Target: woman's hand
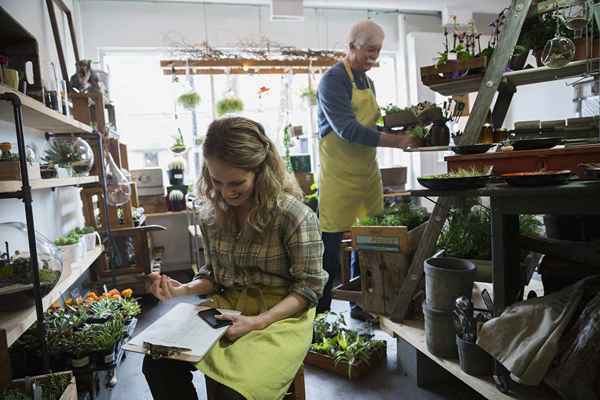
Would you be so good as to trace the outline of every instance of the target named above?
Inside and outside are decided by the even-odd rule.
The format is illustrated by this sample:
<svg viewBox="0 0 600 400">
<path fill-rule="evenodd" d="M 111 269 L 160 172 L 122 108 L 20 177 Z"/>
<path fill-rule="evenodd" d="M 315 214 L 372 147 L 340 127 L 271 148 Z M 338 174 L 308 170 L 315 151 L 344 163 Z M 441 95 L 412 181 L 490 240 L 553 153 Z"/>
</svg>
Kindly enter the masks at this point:
<svg viewBox="0 0 600 400">
<path fill-rule="evenodd" d="M 249 332 L 255 330 L 262 330 L 265 326 L 260 317 L 256 316 L 232 315 L 222 314 L 224 315 L 216 315 L 215 318 L 222 320 L 228 320 L 232 322 L 232 325 L 226 331 L 225 335 L 230 341 L 234 341 L 239 338 L 243 336 Z"/>
<path fill-rule="evenodd" d="M 150 292 L 161 301 L 166 301 L 173 298 L 187 294 L 187 287 L 176 280 L 172 279 L 165 275 L 162 275 L 156 272 L 154 272 L 148 275 L 148 279 L 150 280 Z"/>
</svg>

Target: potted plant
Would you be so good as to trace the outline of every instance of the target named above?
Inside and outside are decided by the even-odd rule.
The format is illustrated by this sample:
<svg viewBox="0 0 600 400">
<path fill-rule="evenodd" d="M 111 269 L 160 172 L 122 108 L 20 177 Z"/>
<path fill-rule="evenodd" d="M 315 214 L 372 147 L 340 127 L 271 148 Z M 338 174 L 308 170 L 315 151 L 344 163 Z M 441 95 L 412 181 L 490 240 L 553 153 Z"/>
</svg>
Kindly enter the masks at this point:
<svg viewBox="0 0 600 400">
<path fill-rule="evenodd" d="M 75 162 L 81 161 L 81 153 L 77 152 L 70 141 L 64 140 L 51 140 L 49 147 L 45 152 L 44 161 L 51 165 L 56 169 L 58 178 L 64 178 L 73 176 L 72 164 Z"/>
<path fill-rule="evenodd" d="M 79 236 L 80 236 L 83 246 L 83 252 L 87 252 L 91 251 L 95 249 L 97 245 L 101 243 L 101 238 L 95 228 L 90 226 L 83 226 L 85 227 L 76 228 L 71 232 Z"/>
<path fill-rule="evenodd" d="M 302 91 L 300 95 L 301 98 L 305 101 L 307 105 L 314 106 L 318 105 L 317 104 L 317 95 L 315 90 L 311 88 L 307 87 L 302 90 Z"/>
<path fill-rule="evenodd" d="M 183 135 L 180 128 L 178 128 L 177 133 L 174 137 L 175 141 L 175 143 L 171 146 L 170 150 L 174 153 L 179 154 L 184 152 L 188 149 L 187 148 L 185 144 Z"/>
<path fill-rule="evenodd" d="M 168 210 L 173 212 L 178 211 L 184 210 L 186 206 L 185 205 L 185 197 L 184 193 L 180 190 L 175 189 L 170 191 L 168 195 Z"/>
<path fill-rule="evenodd" d="M 444 256 L 468 259 L 477 265 L 475 281 L 491 282 L 492 275 L 491 256 L 491 219 L 488 211 L 479 205 L 474 204 L 474 200 L 468 200 L 464 207 L 451 210 L 449 217 L 438 239 L 437 248 L 445 250 Z M 541 222 L 531 215 L 521 215 L 519 219 L 520 225 L 520 233 L 527 236 L 539 236 L 541 229 Z"/>
<path fill-rule="evenodd" d="M 181 157 L 175 157 L 168 165 L 168 175 L 170 184 L 174 186 L 177 185 L 182 185 L 184 180 L 185 160 Z"/>
<path fill-rule="evenodd" d="M 244 105 L 240 98 L 233 97 L 226 97 L 220 100 L 217 104 L 217 116 L 221 117 L 227 114 L 234 113 L 238 113 L 244 110 Z"/>
<path fill-rule="evenodd" d="M 93 334 L 93 350 L 97 366 L 109 366 L 115 363 L 116 359 L 117 344 L 118 344 L 122 336 L 124 324 L 122 318 L 114 318 L 104 323 L 93 325 L 91 331 Z"/>
<path fill-rule="evenodd" d="M 9 180 L 21 180 L 21 172 L 18 154 L 12 153 L 12 144 L 8 142 L 2 142 L 0 145 L 0 181 Z M 28 146 L 27 163 L 27 167 L 28 175 L 30 180 L 41 179 L 40 167 L 39 164 L 34 162 L 35 155 L 32 150 Z"/>
<path fill-rule="evenodd" d="M 558 17 L 559 32 L 561 36 L 573 39 L 573 31 L 568 29 L 562 16 L 558 16 L 553 13 L 545 13 L 532 18 L 526 19 L 522 28 L 520 36 L 518 40 L 518 45 L 522 46 L 527 49 L 532 49 L 536 58 L 537 66 L 542 67 L 543 65 L 541 57 L 544 48 L 547 42 L 555 36 L 557 28 L 557 19 Z"/>
<path fill-rule="evenodd" d="M 70 274 L 72 264 L 80 260 L 83 256 L 83 247 L 80 242 L 80 236 L 73 232 L 65 236 L 62 236 L 56 239 L 54 243 L 59 249 L 62 255 L 63 259 L 63 272 L 66 276 Z"/>
<path fill-rule="evenodd" d="M 72 371 L 66 371 L 44 375 L 34 376 L 27 379 L 18 379 L 11 382 L 8 387 L 0 392 L 0 398 L 4 400 L 25 400 L 38 399 L 37 395 L 30 396 L 33 392 L 33 385 L 35 384 L 41 394 L 40 399 L 49 400 L 78 400 L 77 388 Z"/>
<path fill-rule="evenodd" d="M 201 103 L 201 97 L 195 91 L 191 91 L 186 93 L 182 94 L 178 97 L 177 102 L 187 110 L 192 111 Z"/>
<path fill-rule="evenodd" d="M 313 324 L 313 341 L 304 363 L 328 370 L 352 380 L 357 379 L 365 375 L 375 367 L 385 362 L 387 346 L 385 340 L 374 340 L 372 334 L 359 332 L 349 329 L 342 315 L 331 313 L 324 313 L 317 316 Z"/>
<path fill-rule="evenodd" d="M 86 324 L 79 330 L 73 330 L 71 336 L 67 338 L 68 348 L 67 353 L 69 354 L 72 367 L 76 369 L 82 369 L 88 367 L 91 361 L 91 357 L 90 356 L 94 347 L 94 332 L 91 328 L 91 325 Z"/>
</svg>

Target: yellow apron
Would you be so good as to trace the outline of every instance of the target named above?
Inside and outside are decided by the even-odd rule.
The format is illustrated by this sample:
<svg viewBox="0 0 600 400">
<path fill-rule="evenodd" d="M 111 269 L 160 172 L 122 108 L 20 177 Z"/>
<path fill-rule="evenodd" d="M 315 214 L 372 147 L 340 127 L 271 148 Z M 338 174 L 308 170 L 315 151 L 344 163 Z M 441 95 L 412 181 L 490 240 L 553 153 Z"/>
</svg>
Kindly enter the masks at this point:
<svg viewBox="0 0 600 400">
<path fill-rule="evenodd" d="M 223 338 L 218 342 L 196 366 L 200 371 L 214 380 L 233 389 L 249 400 L 275 400 L 283 398 L 304 360 L 312 341 L 312 328 L 315 315 L 315 307 L 295 316 L 278 321 L 261 331 L 252 331 L 233 342 Z M 289 290 L 285 288 L 262 287 L 243 289 L 226 289 L 225 294 L 212 296 L 210 306 L 239 310 L 244 315 L 256 315 L 274 306 L 289 294 Z"/>
<path fill-rule="evenodd" d="M 341 138 L 333 131 L 320 140 L 320 177 L 319 204 L 320 224 L 323 232 L 339 232 L 348 231 L 357 219 L 382 213 L 383 209 L 383 190 L 380 172 L 376 158 L 376 148 L 360 144 L 350 143 Z M 380 115 L 379 107 L 369 83 L 367 89 L 358 89 L 350 66 L 344 61 L 345 69 L 352 82 L 352 89 L 351 106 L 358 122 L 367 127 L 375 127 L 376 122 Z"/>
</svg>

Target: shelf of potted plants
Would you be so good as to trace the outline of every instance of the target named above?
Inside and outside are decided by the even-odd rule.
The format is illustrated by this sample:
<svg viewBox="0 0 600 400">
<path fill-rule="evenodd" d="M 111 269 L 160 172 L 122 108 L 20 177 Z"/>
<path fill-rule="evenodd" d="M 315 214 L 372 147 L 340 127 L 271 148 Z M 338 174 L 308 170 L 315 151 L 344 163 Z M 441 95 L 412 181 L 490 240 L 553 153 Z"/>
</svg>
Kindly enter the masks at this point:
<svg viewBox="0 0 600 400">
<path fill-rule="evenodd" d="M 60 298 L 95 261 L 102 254 L 104 250 L 102 246 L 98 246 L 93 250 L 85 253 L 81 259 L 71 265 L 72 273 L 64 279 L 61 279 L 58 283 L 42 300 L 43 305 L 45 309 Z M 21 334 L 23 334 L 32 324 L 36 322 L 36 312 L 34 306 L 27 309 L 8 313 L 0 313 L 0 328 L 6 331 L 8 346 L 15 342 Z"/>
</svg>

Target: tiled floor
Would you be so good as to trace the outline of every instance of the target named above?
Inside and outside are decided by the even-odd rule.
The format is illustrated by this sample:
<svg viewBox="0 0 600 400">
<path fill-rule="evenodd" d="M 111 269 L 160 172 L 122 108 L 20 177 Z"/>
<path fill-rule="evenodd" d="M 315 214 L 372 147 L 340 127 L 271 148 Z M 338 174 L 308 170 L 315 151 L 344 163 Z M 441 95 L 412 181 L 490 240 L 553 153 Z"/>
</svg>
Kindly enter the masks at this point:
<svg viewBox="0 0 600 400">
<path fill-rule="evenodd" d="M 375 330 L 376 337 L 387 340 L 388 344 L 387 352 L 388 356 L 386 365 L 378 368 L 365 378 L 355 382 L 350 382 L 336 375 L 308 366 L 305 370 L 305 384 L 307 400 L 368 399 L 438 400 L 442 399 L 465 400 L 481 399 L 476 393 L 457 380 L 439 387 L 430 388 L 427 390 L 417 387 L 412 378 L 408 377 L 397 367 L 396 358 L 396 341 L 384 332 Z M 147 400 L 152 398 L 147 385 L 141 371 L 142 355 L 129 352 L 118 370 L 118 384 L 112 389 L 111 400 Z M 144 313 L 137 326 L 137 332 L 142 330 L 171 307 L 175 302 L 161 303 L 150 302 L 144 305 Z M 204 380 L 200 373 L 195 373 L 194 380 L 200 399 L 206 399 Z M 334 301 L 333 311 L 349 313 L 349 307 L 348 302 Z M 186 298 L 177 301 L 197 302 L 197 298 Z M 347 320 L 359 324 L 359 322 L 351 319 L 347 315 Z"/>
</svg>

